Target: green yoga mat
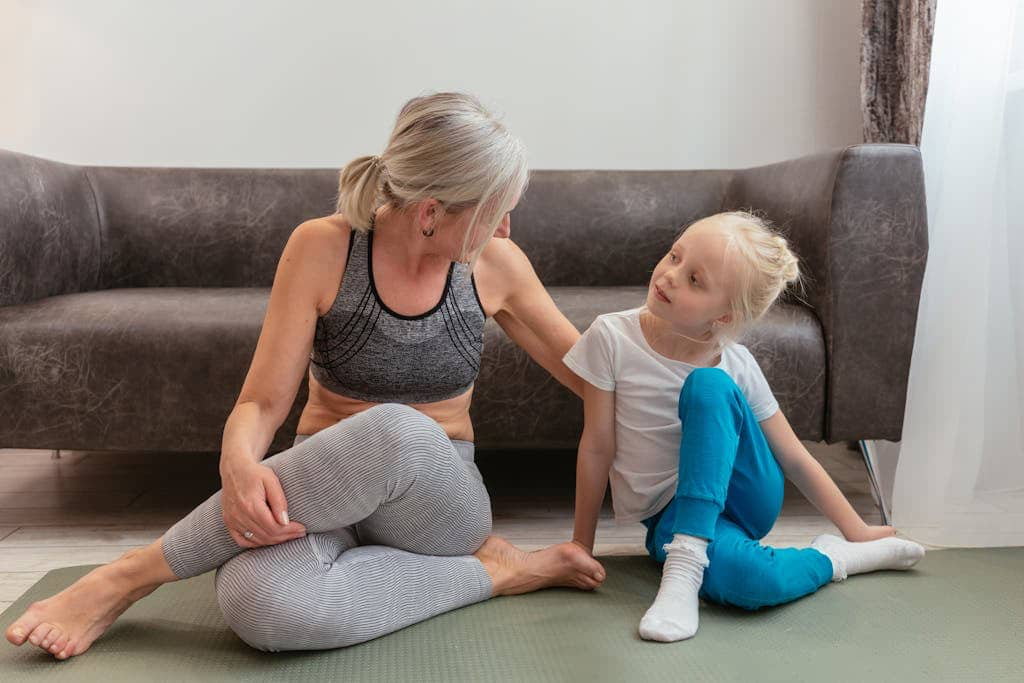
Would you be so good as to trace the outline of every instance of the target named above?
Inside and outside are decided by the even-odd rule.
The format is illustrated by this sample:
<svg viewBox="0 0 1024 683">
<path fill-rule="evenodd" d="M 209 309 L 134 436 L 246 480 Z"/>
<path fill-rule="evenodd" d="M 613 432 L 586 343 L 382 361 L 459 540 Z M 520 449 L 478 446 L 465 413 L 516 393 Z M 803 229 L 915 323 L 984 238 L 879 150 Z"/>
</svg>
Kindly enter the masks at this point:
<svg viewBox="0 0 1024 683">
<path fill-rule="evenodd" d="M 343 650 L 269 654 L 248 649 L 224 624 L 213 597 L 212 574 L 165 586 L 132 607 L 85 655 L 58 663 L 32 647 L 16 648 L 0 641 L 0 679 L 7 681 L 51 680 L 72 681 L 226 680 L 465 681 L 793 681 L 1024 680 L 1024 548 L 931 551 L 914 570 L 857 576 L 789 605 L 754 613 L 702 604 L 700 629 L 695 639 L 670 645 L 640 641 L 636 625 L 656 593 L 660 569 L 646 557 L 602 557 L 609 578 L 595 593 L 555 589 L 522 596 L 498 598 L 437 617 L 376 640 Z M 31 601 L 49 596 L 89 570 L 87 566 L 51 571 L 2 614 L 4 629 Z"/>
</svg>

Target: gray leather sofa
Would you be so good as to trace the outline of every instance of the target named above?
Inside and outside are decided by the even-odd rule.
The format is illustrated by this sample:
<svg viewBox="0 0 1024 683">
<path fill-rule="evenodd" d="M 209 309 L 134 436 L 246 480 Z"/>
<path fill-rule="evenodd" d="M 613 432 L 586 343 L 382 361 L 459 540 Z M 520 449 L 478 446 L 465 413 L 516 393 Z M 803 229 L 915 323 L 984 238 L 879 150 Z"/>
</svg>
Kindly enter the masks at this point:
<svg viewBox="0 0 1024 683">
<path fill-rule="evenodd" d="M 303 220 L 332 212 L 337 170 L 139 168 L 74 166 L 0 150 L 0 447 L 55 449 L 218 451 L 224 423 L 238 394 L 255 347 L 278 257 L 292 229 Z M 802 259 L 808 279 L 805 301 L 782 301 L 747 339 L 797 433 L 806 440 L 899 439 L 927 244 L 926 215 L 920 152 L 904 145 L 860 145 L 766 166 L 742 170 L 650 171 L 537 171 L 512 220 L 513 239 L 525 250 L 559 307 L 581 331 L 600 313 L 640 305 L 651 270 L 681 225 L 721 210 L 756 208 L 785 229 Z M 582 426 L 581 404 L 508 341 L 493 321 L 488 321 L 483 365 L 471 407 L 480 447 L 574 447 Z M 289 418 L 276 435 L 273 450 L 289 446 L 306 392 L 305 381 Z"/>
</svg>

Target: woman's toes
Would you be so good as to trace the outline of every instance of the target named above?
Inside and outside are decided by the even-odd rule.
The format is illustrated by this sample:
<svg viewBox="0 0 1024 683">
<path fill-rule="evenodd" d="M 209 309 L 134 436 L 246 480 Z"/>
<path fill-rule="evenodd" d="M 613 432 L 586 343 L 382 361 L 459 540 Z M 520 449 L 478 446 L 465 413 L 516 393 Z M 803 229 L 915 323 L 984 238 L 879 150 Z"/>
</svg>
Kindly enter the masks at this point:
<svg viewBox="0 0 1024 683">
<path fill-rule="evenodd" d="M 61 635 L 50 645 L 49 650 L 55 654 L 65 649 L 68 643 L 68 636 L 64 635 Z"/>
<path fill-rule="evenodd" d="M 32 632 L 29 637 L 30 642 L 35 645 L 40 647 L 52 629 L 52 625 L 45 623 L 41 623 Z"/>
<path fill-rule="evenodd" d="M 54 628 L 44 641 L 41 647 L 55 653 L 61 649 L 58 645 L 62 640 L 66 641 L 66 638 L 58 628 Z"/>
<path fill-rule="evenodd" d="M 44 649 L 48 649 L 61 637 L 62 633 L 60 629 L 54 625 L 43 640 L 41 647 Z"/>
<path fill-rule="evenodd" d="M 49 649 L 50 653 L 55 656 L 62 652 L 67 650 L 69 645 L 69 638 L 66 636 L 62 636 L 55 642 L 51 645 Z"/>
<path fill-rule="evenodd" d="M 40 624 L 41 620 L 37 615 L 39 603 L 33 603 L 24 614 L 6 630 L 5 635 L 8 641 L 15 645 L 19 646 L 25 643 Z"/>
</svg>

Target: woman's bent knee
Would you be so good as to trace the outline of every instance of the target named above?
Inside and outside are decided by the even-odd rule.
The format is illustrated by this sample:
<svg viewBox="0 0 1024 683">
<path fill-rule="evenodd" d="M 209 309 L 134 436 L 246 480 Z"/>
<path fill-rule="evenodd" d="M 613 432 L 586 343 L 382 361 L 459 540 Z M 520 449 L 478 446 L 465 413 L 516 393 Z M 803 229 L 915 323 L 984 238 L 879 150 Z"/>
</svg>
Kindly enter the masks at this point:
<svg viewBox="0 0 1024 683">
<path fill-rule="evenodd" d="M 217 600 L 225 621 L 240 639 L 253 648 L 264 651 L 316 650 L 351 646 L 376 636 L 358 628 L 358 620 L 354 618 L 363 597 L 355 590 L 343 590 L 344 578 L 336 574 L 331 583 L 333 590 L 326 591 L 330 560 L 337 547 L 331 544 L 325 556 L 313 550 L 307 537 L 272 546 L 253 549 L 234 557 L 217 570 L 215 581 Z M 330 599 L 330 609 L 325 609 L 324 603 Z"/>
<path fill-rule="evenodd" d="M 451 556 L 471 555 L 479 549 L 492 532 L 492 516 L 489 508 L 465 520 L 462 525 L 462 531 L 454 540 L 452 547 L 446 549 L 445 554 Z"/>
<path fill-rule="evenodd" d="M 394 403 L 380 404 L 337 423 L 330 428 L 326 438 L 330 441 L 340 439 L 346 443 L 335 444 L 339 447 L 351 447 L 348 442 L 355 431 L 358 440 L 371 449 L 382 448 L 384 452 L 406 459 L 416 453 L 451 449 L 451 442 L 444 430 L 434 419 L 407 405 Z"/>
<path fill-rule="evenodd" d="M 363 413 L 369 421 L 372 421 L 376 429 L 394 434 L 400 437 L 412 432 L 425 431 L 445 433 L 435 420 L 420 411 L 405 404 L 391 403 L 386 403 L 374 406 Z"/>
<path fill-rule="evenodd" d="M 271 643 L 255 628 L 259 614 L 263 608 L 256 596 L 252 594 L 252 577 L 246 566 L 245 553 L 230 560 L 216 571 L 215 580 L 215 590 L 218 603 L 224 620 L 236 635 L 252 647 L 265 651 L 272 650 Z"/>
<path fill-rule="evenodd" d="M 271 561 L 271 554 L 281 546 L 268 546 L 247 551 L 231 559 L 216 571 L 215 584 L 217 600 L 226 623 L 241 639 L 253 648 L 265 651 L 296 649 L 295 636 L 304 632 L 309 616 L 309 608 L 294 591 L 295 581 L 298 577 L 293 569 Z M 306 542 L 305 538 L 287 543 Z"/>
</svg>

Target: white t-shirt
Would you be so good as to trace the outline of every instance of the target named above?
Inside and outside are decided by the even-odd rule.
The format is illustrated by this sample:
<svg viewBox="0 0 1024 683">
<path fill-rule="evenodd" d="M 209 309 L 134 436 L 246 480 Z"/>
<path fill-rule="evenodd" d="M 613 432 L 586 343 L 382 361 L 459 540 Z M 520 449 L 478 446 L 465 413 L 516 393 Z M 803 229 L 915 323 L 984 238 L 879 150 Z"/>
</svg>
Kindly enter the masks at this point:
<svg viewBox="0 0 1024 683">
<path fill-rule="evenodd" d="M 616 523 L 640 521 L 658 512 L 674 497 L 677 487 L 681 422 L 678 415 L 678 400 L 685 378 L 698 366 L 664 357 L 650 346 L 641 329 L 638 308 L 599 316 L 562 360 L 568 368 L 599 389 L 615 392 L 616 453 L 610 471 L 610 480 Z M 778 411 L 778 404 L 758 364 L 745 346 L 733 343 L 724 347 L 717 367 L 725 371 L 742 391 L 759 423 Z"/>
</svg>

